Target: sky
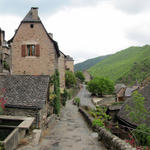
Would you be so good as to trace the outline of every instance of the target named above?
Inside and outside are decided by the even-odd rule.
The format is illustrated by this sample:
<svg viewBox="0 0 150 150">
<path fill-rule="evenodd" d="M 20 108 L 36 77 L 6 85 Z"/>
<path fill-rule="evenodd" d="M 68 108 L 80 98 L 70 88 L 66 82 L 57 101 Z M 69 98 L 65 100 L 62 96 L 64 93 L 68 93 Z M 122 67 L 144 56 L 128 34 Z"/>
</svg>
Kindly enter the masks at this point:
<svg viewBox="0 0 150 150">
<path fill-rule="evenodd" d="M 14 34 L 14 32 L 18 27 L 21 21 L 29 11 L 31 7 L 39 7 L 39 15 L 45 27 L 48 32 L 53 33 L 54 39 L 58 42 L 60 50 L 64 52 L 64 53 L 73 57 L 76 63 L 81 62 L 87 59 L 114 53 L 123 49 L 127 48 L 131 46 L 140 46 L 150 44 L 150 0 L 0 0 L 0 28 L 5 31 L 6 36 L 6 40 L 11 39 Z"/>
</svg>

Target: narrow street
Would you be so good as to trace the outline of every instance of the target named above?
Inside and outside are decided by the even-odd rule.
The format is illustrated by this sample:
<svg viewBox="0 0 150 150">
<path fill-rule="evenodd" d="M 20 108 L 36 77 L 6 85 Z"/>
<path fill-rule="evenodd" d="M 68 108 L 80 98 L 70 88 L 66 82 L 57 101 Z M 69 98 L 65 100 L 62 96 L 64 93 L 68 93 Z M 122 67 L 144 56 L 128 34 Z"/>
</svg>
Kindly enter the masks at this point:
<svg viewBox="0 0 150 150">
<path fill-rule="evenodd" d="M 88 127 L 84 119 L 78 111 L 78 108 L 72 104 L 72 101 L 68 101 L 67 105 L 66 106 L 62 111 L 59 121 L 58 119 L 53 127 L 54 128 L 49 129 L 45 137 L 41 140 L 40 144 L 36 146 L 31 145 L 20 149 L 18 150 L 71 150 L 105 150 L 105 149 L 102 143 L 98 141 L 97 137 L 97 133 L 93 133 Z M 85 89 L 81 90 L 79 94 L 83 94 L 83 90 L 85 91 Z"/>
<path fill-rule="evenodd" d="M 92 103 L 90 95 L 91 95 L 86 89 L 86 85 L 83 85 L 83 87 L 80 91 L 77 96 L 78 97 L 80 98 L 80 105 L 83 106 L 87 106 L 91 108 L 95 108 L 94 104 Z"/>
</svg>

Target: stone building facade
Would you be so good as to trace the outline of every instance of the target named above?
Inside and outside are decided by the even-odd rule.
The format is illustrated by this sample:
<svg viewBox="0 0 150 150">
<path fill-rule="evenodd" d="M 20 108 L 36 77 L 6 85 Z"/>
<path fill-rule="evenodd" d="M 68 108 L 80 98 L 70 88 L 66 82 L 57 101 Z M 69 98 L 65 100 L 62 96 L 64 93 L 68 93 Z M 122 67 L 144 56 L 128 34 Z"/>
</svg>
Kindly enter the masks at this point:
<svg viewBox="0 0 150 150">
<path fill-rule="evenodd" d="M 1 27 L 0 30 L 0 73 L 2 73 L 4 68 L 4 62 L 8 64 L 9 66 L 10 64 L 10 58 L 9 60 L 10 56 L 9 58 L 10 54 L 10 51 L 6 41 L 5 40 L 5 31 L 1 30 Z"/>
<path fill-rule="evenodd" d="M 47 75 L 34 76 L 32 75 L 12 75 L 8 76 L 4 75 L 0 75 L 0 89 L 5 89 L 0 97 L 3 97 L 5 102 L 5 107 L 3 113 L 4 115 L 15 116 L 21 116 L 32 117 L 36 118 L 34 124 L 36 128 L 43 128 L 46 123 L 47 116 L 53 113 L 52 112 L 48 103 L 49 97 L 49 83 L 50 77 Z"/>
<path fill-rule="evenodd" d="M 60 84 L 61 89 L 62 91 L 64 86 L 65 88 L 65 54 L 63 54 L 60 50 L 60 56 L 58 60 L 58 65 L 59 69 L 58 67 L 59 72 L 60 82 Z"/>
<path fill-rule="evenodd" d="M 53 35 L 47 32 L 38 15 L 38 8 L 32 7 L 28 14 L 25 17 L 21 22 L 14 36 L 9 42 L 11 48 L 12 54 L 12 58 L 11 73 L 14 75 L 53 75 L 56 69 L 58 69 L 60 74 L 60 86 L 61 88 L 65 88 L 65 72 L 66 68 L 72 71 L 74 70 L 73 67 L 73 61 L 71 61 L 70 57 L 67 56 L 60 51 L 57 42 L 53 40 Z"/>
<path fill-rule="evenodd" d="M 70 71 L 74 72 L 74 62 L 73 58 L 68 55 L 66 55 L 65 60 L 65 69 Z"/>
<path fill-rule="evenodd" d="M 50 37 L 43 25 L 38 15 L 38 8 L 31 8 L 31 9 L 21 23 L 14 36 L 9 42 L 11 44 L 12 56 L 12 74 L 21 75 L 25 74 L 30 75 L 52 75 L 54 72 L 58 67 L 58 59 L 60 55 L 57 43 Z"/>
</svg>

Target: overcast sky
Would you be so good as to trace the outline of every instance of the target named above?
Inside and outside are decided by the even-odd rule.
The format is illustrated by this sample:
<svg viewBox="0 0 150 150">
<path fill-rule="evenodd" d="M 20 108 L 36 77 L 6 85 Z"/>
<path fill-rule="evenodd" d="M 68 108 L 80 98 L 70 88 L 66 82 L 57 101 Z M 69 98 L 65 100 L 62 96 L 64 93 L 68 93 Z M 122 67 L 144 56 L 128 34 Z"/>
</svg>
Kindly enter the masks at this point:
<svg viewBox="0 0 150 150">
<path fill-rule="evenodd" d="M 39 7 L 39 15 L 42 21 L 48 32 L 53 33 L 54 39 L 58 42 L 60 50 L 67 54 L 71 55 L 75 60 L 75 62 L 79 62 L 91 58 L 108 54 L 114 53 L 130 46 L 139 46 L 147 44 L 150 44 L 150 0 L 0 0 L 0 26 L 6 33 L 6 40 L 9 40 L 14 34 L 15 29 L 17 29 L 21 21 L 28 12 L 31 7 Z"/>
</svg>

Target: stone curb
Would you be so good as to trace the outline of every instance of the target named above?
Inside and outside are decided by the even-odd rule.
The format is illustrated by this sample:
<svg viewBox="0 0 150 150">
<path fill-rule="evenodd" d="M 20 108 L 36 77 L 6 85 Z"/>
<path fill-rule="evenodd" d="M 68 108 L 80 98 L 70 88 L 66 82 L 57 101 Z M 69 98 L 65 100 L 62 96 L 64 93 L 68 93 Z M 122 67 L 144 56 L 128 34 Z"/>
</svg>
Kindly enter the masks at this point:
<svg viewBox="0 0 150 150">
<path fill-rule="evenodd" d="M 102 142 L 105 146 L 107 148 L 111 150 L 136 150 L 136 148 L 134 148 L 129 144 L 127 143 L 123 140 L 122 140 L 116 136 L 112 134 L 112 133 L 108 131 L 104 128 L 99 127 L 95 126 L 97 127 L 92 127 L 92 123 L 93 119 L 83 108 L 79 107 L 79 111 L 83 116 L 89 125 L 94 131 L 98 132 L 100 142 L 101 140 Z"/>
</svg>

